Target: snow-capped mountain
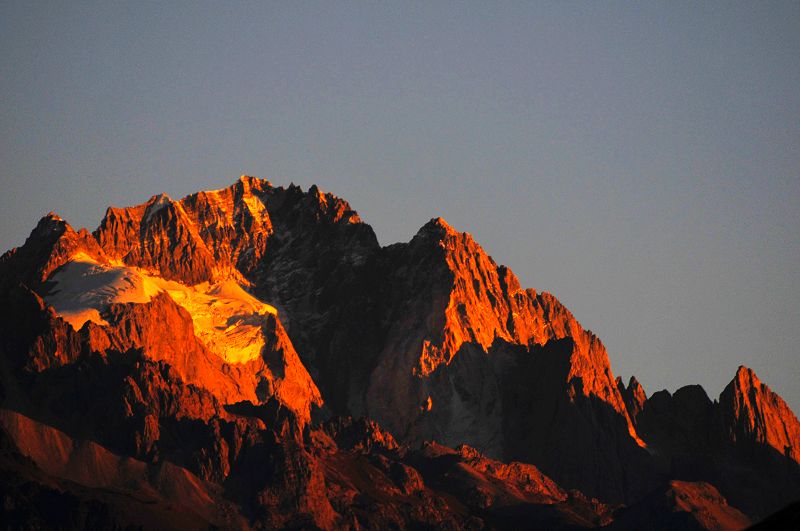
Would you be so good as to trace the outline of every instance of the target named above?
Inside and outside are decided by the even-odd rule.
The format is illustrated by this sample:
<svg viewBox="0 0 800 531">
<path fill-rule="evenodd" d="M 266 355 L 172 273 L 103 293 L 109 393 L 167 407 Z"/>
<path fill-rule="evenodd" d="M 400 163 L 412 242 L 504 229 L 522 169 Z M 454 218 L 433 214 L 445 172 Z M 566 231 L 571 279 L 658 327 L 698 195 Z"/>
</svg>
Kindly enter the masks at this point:
<svg viewBox="0 0 800 531">
<path fill-rule="evenodd" d="M 437 218 L 426 223 L 410 242 L 381 247 L 372 230 L 345 201 L 317 188 L 276 187 L 265 180 L 244 176 L 229 187 L 174 200 L 163 194 L 129 208 L 109 208 L 95 232 L 77 231 L 55 214 L 44 216 L 23 246 L 0 257 L 0 376 L 3 494 L 11 527 L 50 526 L 54 517 L 70 528 L 125 526 L 185 528 L 413 528 L 644 527 L 741 528 L 800 498 L 800 423 L 789 407 L 748 369 L 742 368 L 715 402 L 698 385 L 648 396 L 634 377 L 626 387 L 613 373 L 606 348 L 551 294 L 523 288 L 510 268 L 497 264 L 472 237 Z"/>
</svg>

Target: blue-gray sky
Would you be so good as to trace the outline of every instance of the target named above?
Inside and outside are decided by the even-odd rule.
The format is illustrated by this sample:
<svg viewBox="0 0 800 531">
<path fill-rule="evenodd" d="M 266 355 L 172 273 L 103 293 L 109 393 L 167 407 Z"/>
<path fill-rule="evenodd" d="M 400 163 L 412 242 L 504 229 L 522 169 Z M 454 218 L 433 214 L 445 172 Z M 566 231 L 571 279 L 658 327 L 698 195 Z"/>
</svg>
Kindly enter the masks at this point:
<svg viewBox="0 0 800 531">
<path fill-rule="evenodd" d="M 441 215 L 458 229 L 472 232 L 497 261 L 509 265 L 527 286 L 552 292 L 607 344 L 615 374 L 638 376 L 648 392 L 699 382 L 715 398 L 741 363 L 751 367 L 798 411 L 800 407 L 800 356 L 796 338 L 800 324 L 800 2 L 718 2 L 394 3 L 2 2 L 0 11 L 0 248 L 20 245 L 40 216 L 54 209 L 76 226 L 96 227 L 107 205 L 134 205 L 163 190 L 174 197 L 229 184 L 242 173 L 266 177 L 276 184 L 316 184 L 349 200 L 385 244 L 407 240 L 431 217 Z"/>
</svg>

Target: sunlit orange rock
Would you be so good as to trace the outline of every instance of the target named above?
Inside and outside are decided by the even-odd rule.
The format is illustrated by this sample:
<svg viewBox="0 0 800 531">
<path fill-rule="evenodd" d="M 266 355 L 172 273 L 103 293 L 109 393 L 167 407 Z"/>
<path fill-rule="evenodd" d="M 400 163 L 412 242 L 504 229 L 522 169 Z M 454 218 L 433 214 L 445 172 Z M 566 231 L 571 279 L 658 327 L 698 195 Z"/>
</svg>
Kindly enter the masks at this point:
<svg viewBox="0 0 800 531">
<path fill-rule="evenodd" d="M 624 484 L 635 484 L 621 466 L 611 473 L 604 471 L 602 479 L 594 473 L 609 455 L 626 455 L 645 445 L 636 433 L 612 373 L 606 350 L 598 338 L 584 329 L 553 295 L 522 289 L 513 272 L 495 263 L 469 234 L 456 231 L 439 217 L 424 225 L 410 243 L 391 246 L 382 253 L 384 284 L 392 295 L 381 302 L 382 321 L 388 324 L 371 372 L 366 396 L 362 398 L 366 412 L 408 442 L 434 439 L 449 445 L 468 443 L 496 458 L 534 460 L 570 487 L 583 488 L 619 500 L 625 499 Z M 561 339 L 570 340 L 557 349 L 540 350 Z M 572 473 L 559 477 L 565 470 L 564 461 L 571 462 Z M 562 448 L 559 457 L 545 448 Z"/>
<path fill-rule="evenodd" d="M 734 378 L 720 396 L 720 406 L 722 410 L 725 427 L 732 443 L 767 446 L 797 463 L 800 463 L 800 422 L 782 398 L 772 391 L 766 384 L 762 383 L 751 369 L 740 366 Z"/>
</svg>

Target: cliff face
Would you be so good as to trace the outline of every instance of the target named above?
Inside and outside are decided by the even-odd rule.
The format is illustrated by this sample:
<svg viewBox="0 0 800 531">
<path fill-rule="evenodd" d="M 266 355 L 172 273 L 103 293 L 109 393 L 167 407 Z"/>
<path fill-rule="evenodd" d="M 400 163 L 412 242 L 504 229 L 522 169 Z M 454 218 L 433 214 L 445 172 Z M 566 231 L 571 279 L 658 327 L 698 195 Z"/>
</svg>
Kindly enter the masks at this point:
<svg viewBox="0 0 800 531">
<path fill-rule="evenodd" d="M 423 227 L 410 243 L 390 247 L 380 256 L 385 293 L 380 304 L 381 321 L 386 324 L 364 398 L 367 413 L 405 440 L 415 443 L 432 439 L 451 445 L 470 444 L 495 457 L 535 462 L 565 486 L 583 489 L 590 494 L 620 501 L 625 498 L 626 471 L 624 466 L 602 467 L 607 455 L 636 455 L 643 443 L 638 439 L 611 371 L 607 353 L 598 338 L 583 329 L 571 313 L 550 294 L 521 289 L 516 276 L 506 267 L 497 265 L 468 234 L 457 232 L 441 219 L 435 219 Z M 604 469 L 602 482 L 596 471 Z"/>
<path fill-rule="evenodd" d="M 266 251 L 267 241 L 273 232 L 271 220 L 264 202 L 272 190 L 268 182 L 250 177 L 243 177 L 233 185 L 221 190 L 197 193 L 175 202 L 164 194 L 153 197 L 144 204 L 127 208 L 109 208 L 94 235 L 101 247 L 111 256 L 128 264 L 158 271 L 162 277 L 190 284 L 214 280 L 240 272 L 246 275 L 252 272 Z"/>
<path fill-rule="evenodd" d="M 566 480 L 568 485 L 617 500 L 625 499 L 625 484 L 635 482 L 627 465 L 614 467 L 613 479 L 599 472 L 606 455 L 630 455 L 633 463 L 644 445 L 637 436 L 613 377 L 605 348 L 551 294 L 522 289 L 514 273 L 493 261 L 468 234 L 458 232 L 441 219 L 432 220 L 408 243 L 378 248 L 370 231 L 324 219 L 312 223 L 307 199 L 299 198 L 277 212 L 273 226 L 283 239 L 270 240 L 270 257 L 256 274 L 258 292 L 289 315 L 288 331 L 333 412 L 346 415 L 369 415 L 411 445 L 434 439 L 450 445 L 471 444 L 495 458 L 536 460 L 559 480 Z M 548 449 L 554 446 L 571 448 L 572 472 L 561 476 L 563 458 Z M 544 347 L 561 339 L 569 339 L 567 348 Z M 530 418 L 540 419 L 548 428 L 532 426 Z M 559 407 L 575 413 L 553 414 Z M 540 388 L 527 384 L 542 380 Z"/>
<path fill-rule="evenodd" d="M 781 397 L 772 391 L 766 384 L 762 383 L 751 369 L 741 366 L 733 379 L 721 394 L 719 401 L 722 412 L 725 434 L 730 442 L 742 445 L 768 447 L 796 463 L 800 463 L 800 454 L 797 445 L 800 440 L 800 422 Z"/>
<path fill-rule="evenodd" d="M 0 257 L 0 397 L 15 456 L 36 454 L 41 433 L 74 449 L 84 440 L 103 463 L 119 463 L 117 456 L 130 456 L 149 466 L 168 462 L 204 484 L 196 494 L 235 503 L 234 516 L 198 512 L 194 503 L 186 506 L 187 520 L 237 526 L 244 520 L 257 527 L 513 527 L 522 519 L 549 527 L 639 526 L 651 511 L 684 512 L 693 527 L 735 527 L 746 520 L 730 503 L 755 519 L 800 496 L 799 423 L 786 404 L 749 370 L 742 367 L 716 403 L 698 385 L 647 396 L 635 377 L 626 386 L 613 375 L 606 347 L 551 294 L 523 288 L 511 270 L 497 263 L 470 237 L 437 218 L 424 225 L 410 242 L 380 248 L 374 234 L 345 201 L 317 188 L 275 187 L 260 178 L 244 177 L 226 189 L 193 194 L 177 201 L 161 194 L 138 206 L 109 209 L 95 233 L 75 230 L 53 213 L 42 219 L 24 245 Z M 26 480 L 63 485 L 82 519 L 86 492 L 62 482 L 75 480 L 95 496 L 95 485 L 65 472 L 79 466 L 80 455 L 68 464 L 13 464 L 21 482 L 5 483 L 15 493 Z M 137 520 L 106 499 L 107 523 Z M 628 513 L 613 504 L 632 504 Z"/>
<path fill-rule="evenodd" d="M 617 378 L 616 383 L 624 402 L 630 419 L 635 424 L 639 413 L 641 412 L 647 399 L 646 393 L 641 385 L 638 381 L 635 376 L 631 376 L 627 388 L 622 382 L 621 378 Z"/>
<path fill-rule="evenodd" d="M 209 349 L 195 335 L 190 314 L 171 299 L 164 291 L 147 304 L 115 304 L 110 306 L 104 315 L 110 325 L 102 326 L 90 323 L 85 331 L 89 350 L 96 352 L 140 350 L 147 358 L 169 364 L 184 382 L 208 390 L 224 404 L 246 400 L 257 404 L 272 396 L 297 413 L 300 418 L 309 421 L 312 405 L 321 406 L 322 402 L 318 390 L 302 364 L 277 317 L 270 315 L 264 320 L 263 331 L 266 341 L 259 356 L 245 363 L 228 363 Z"/>
<path fill-rule="evenodd" d="M 108 258 L 98 244 L 84 228 L 76 233 L 71 226 L 57 215 L 51 212 L 42 218 L 21 247 L 10 250 L 0 258 L 0 270 L 4 273 L 1 281 L 5 284 L 14 283 L 21 283 L 40 291 L 44 288 L 43 284 L 54 271 L 66 263 L 78 252 L 82 252 L 103 263 L 107 262 Z"/>
</svg>

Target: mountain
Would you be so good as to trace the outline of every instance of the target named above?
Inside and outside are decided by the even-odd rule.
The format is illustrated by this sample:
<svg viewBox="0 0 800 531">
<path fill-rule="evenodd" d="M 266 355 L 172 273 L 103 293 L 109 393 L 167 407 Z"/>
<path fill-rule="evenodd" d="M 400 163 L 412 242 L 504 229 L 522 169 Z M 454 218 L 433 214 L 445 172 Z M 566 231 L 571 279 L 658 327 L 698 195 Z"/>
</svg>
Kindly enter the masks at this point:
<svg viewBox="0 0 800 531">
<path fill-rule="evenodd" d="M 670 476 L 694 481 L 701 480 L 714 484 L 733 505 L 755 518 L 764 517 L 798 498 L 800 464 L 792 449 L 797 443 L 800 423 L 782 399 L 759 380 L 752 370 L 741 366 L 734 377 L 716 401 L 712 401 L 700 386 L 685 386 L 671 395 L 665 391 L 656 392 L 646 401 L 636 420 L 639 432 L 648 442 L 661 469 Z"/>
<path fill-rule="evenodd" d="M 24 244 L 0 257 L 0 424 L 2 495 L 11 527 L 42 526 L 61 520 L 69 528 L 128 526 L 187 528 L 498 528 L 679 527 L 697 529 L 739 529 L 800 499 L 800 423 L 782 399 L 743 366 L 715 402 L 697 385 L 647 395 L 634 376 L 626 386 L 614 376 L 605 345 L 551 294 L 523 288 L 511 270 L 495 262 L 473 238 L 435 217 L 409 241 L 381 248 L 372 230 L 345 201 L 317 188 L 277 187 L 265 180 L 244 176 L 230 186 L 173 200 L 162 193 L 135 207 L 109 208 L 96 231 L 76 230 L 54 213 L 43 217 Z"/>
<path fill-rule="evenodd" d="M 691 482 L 672 480 L 634 504 L 619 511 L 614 522 L 608 527 L 612 529 L 659 529 L 682 530 L 724 529 L 741 529 L 749 526 L 750 520 L 740 511 L 727 503 L 714 486 L 704 482 Z"/>
</svg>

